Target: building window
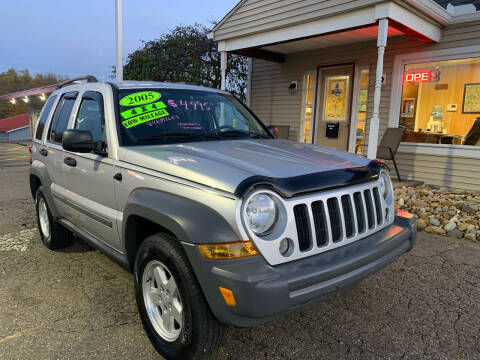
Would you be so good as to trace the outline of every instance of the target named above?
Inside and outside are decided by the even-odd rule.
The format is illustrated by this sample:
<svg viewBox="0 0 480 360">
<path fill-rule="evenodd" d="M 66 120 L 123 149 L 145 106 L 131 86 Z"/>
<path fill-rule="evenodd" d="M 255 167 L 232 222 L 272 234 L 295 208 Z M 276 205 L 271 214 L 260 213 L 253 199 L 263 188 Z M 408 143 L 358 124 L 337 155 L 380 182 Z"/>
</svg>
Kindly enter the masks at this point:
<svg viewBox="0 0 480 360">
<path fill-rule="evenodd" d="M 357 102 L 358 106 L 357 113 L 357 125 L 355 143 L 356 141 L 356 149 L 358 153 L 363 153 L 363 144 L 365 144 L 365 140 L 367 112 L 368 93 L 369 79 L 369 69 L 365 69 L 360 71 L 360 78 L 358 98 Z"/>
<path fill-rule="evenodd" d="M 480 145 L 480 58 L 461 59 L 411 64 L 405 66 L 403 77 L 403 85 L 399 124 L 407 129 L 403 141 L 407 142 L 464 145 Z"/>
<path fill-rule="evenodd" d="M 313 143 L 312 130 L 313 126 L 314 106 L 315 80 L 315 73 L 316 72 L 312 71 L 305 74 L 303 82 L 302 103 L 301 134 L 300 138 L 300 142 L 307 143 Z"/>
</svg>

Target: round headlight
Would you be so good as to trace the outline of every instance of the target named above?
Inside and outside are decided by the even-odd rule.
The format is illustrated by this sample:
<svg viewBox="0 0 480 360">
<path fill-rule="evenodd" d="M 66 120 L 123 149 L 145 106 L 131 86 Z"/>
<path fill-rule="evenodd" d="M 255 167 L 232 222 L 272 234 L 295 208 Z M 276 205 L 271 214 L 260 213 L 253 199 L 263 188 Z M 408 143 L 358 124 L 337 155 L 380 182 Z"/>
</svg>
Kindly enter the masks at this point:
<svg viewBox="0 0 480 360">
<path fill-rule="evenodd" d="M 389 200 L 392 196 L 393 192 L 393 186 L 389 175 L 386 171 L 382 170 L 380 173 L 379 178 L 379 188 L 380 192 L 384 198 L 385 200 Z"/>
<path fill-rule="evenodd" d="M 258 235 L 266 234 L 274 225 L 277 215 L 277 208 L 275 202 L 270 195 L 264 193 L 260 193 L 253 196 L 246 205 L 245 212 L 247 225 L 251 231 Z"/>
</svg>

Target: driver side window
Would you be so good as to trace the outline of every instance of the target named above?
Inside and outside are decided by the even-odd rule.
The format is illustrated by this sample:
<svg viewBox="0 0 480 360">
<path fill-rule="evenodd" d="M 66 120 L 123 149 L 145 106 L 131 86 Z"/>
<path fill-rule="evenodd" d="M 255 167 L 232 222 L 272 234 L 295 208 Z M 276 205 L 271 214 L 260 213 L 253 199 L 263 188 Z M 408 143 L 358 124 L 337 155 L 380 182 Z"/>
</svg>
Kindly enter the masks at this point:
<svg viewBox="0 0 480 360">
<path fill-rule="evenodd" d="M 104 113 L 103 98 L 100 93 L 91 91 L 92 92 L 87 92 L 83 95 L 78 113 L 75 122 L 74 129 L 86 130 L 91 132 L 93 141 L 102 141 L 106 142 L 105 131 L 105 122 Z"/>
</svg>

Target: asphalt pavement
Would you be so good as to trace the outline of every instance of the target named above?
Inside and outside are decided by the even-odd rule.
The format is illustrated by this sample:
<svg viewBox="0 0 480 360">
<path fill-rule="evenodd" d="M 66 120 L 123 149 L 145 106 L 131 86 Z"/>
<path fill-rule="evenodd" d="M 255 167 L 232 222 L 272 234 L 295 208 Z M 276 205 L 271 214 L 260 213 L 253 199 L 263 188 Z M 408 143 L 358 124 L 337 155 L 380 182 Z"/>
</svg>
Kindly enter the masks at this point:
<svg viewBox="0 0 480 360">
<path fill-rule="evenodd" d="M 215 356 L 215 360 L 238 359 L 480 359 L 480 244 L 421 233 L 415 249 L 384 270 L 331 298 L 302 310 L 286 314 L 267 324 L 249 329 L 231 329 L 225 343 Z M 142 328 L 134 300 L 132 275 L 98 252 L 89 250 L 79 242 L 62 251 L 52 252 L 42 246 L 35 225 L 34 207 L 28 188 L 28 166 L 13 166 L 0 169 L 0 359 L 160 359 L 148 340 Z"/>
<path fill-rule="evenodd" d="M 0 168 L 5 167 L 15 166 L 28 165 L 29 163 L 30 155 L 26 143 L 0 143 Z"/>
</svg>

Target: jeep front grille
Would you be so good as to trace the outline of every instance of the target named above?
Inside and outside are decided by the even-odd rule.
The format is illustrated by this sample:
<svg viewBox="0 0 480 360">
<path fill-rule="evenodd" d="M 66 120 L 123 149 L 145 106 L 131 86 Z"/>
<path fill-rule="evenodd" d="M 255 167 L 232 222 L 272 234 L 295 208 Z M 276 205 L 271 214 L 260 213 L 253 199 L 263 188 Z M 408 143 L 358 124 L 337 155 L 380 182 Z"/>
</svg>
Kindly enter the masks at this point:
<svg viewBox="0 0 480 360">
<path fill-rule="evenodd" d="M 391 224 L 394 219 L 394 213 L 393 204 L 389 205 L 385 202 L 379 190 L 378 180 L 366 183 L 282 200 L 285 210 L 286 224 L 284 228 L 262 238 L 253 234 L 249 234 L 257 247 L 268 262 L 274 265 L 318 254 L 357 241 L 378 231 Z M 293 241 L 294 249 L 288 256 L 281 255 L 278 246 L 280 239 L 288 238 Z"/>
<path fill-rule="evenodd" d="M 312 213 L 313 224 L 309 223 L 308 203 L 295 205 L 294 210 L 295 220 L 300 251 L 308 251 L 316 242 L 316 246 L 322 247 L 332 243 L 338 243 L 351 239 L 356 236 L 361 235 L 367 231 L 365 224 L 368 223 L 368 230 L 374 230 L 384 224 L 384 217 L 385 211 L 382 207 L 378 187 L 373 188 L 333 197 L 322 200 L 313 201 L 310 205 L 310 209 Z M 328 209 L 326 214 L 325 209 Z"/>
</svg>

